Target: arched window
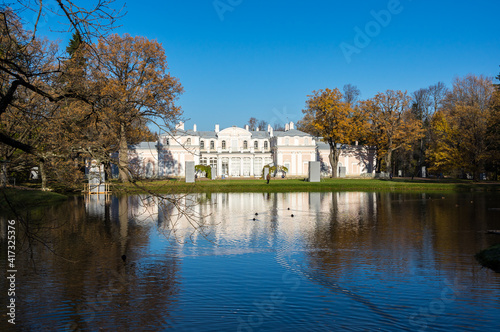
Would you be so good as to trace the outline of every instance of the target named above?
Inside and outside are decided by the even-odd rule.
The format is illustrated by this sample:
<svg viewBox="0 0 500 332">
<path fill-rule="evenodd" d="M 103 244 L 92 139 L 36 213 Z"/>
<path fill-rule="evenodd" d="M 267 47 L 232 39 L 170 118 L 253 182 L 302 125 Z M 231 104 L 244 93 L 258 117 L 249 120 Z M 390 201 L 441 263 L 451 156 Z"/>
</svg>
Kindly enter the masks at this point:
<svg viewBox="0 0 500 332">
<path fill-rule="evenodd" d="M 248 142 L 245 140 L 243 143 L 243 149 L 247 149 L 248 147 Z"/>
<path fill-rule="evenodd" d="M 254 141 L 254 148 L 257 149 L 258 149 L 258 141 Z"/>
<path fill-rule="evenodd" d="M 186 143 L 186 145 L 191 145 L 191 138 L 187 138 Z"/>
<path fill-rule="evenodd" d="M 264 149 L 268 149 L 268 142 L 266 141 L 264 141 Z"/>
<path fill-rule="evenodd" d="M 205 147 L 205 146 L 204 142 L 205 144 L 204 140 L 201 140 L 200 143 L 200 148 L 202 151 Z"/>
<path fill-rule="evenodd" d="M 211 141 L 210 142 L 210 149 L 213 150 L 214 150 L 215 146 L 215 144 L 213 140 Z"/>
<path fill-rule="evenodd" d="M 222 142 L 222 149 L 225 150 L 226 148 L 226 142 L 224 139 Z"/>
<path fill-rule="evenodd" d="M 307 137 L 304 139 L 305 145 L 309 145 L 309 142 Z"/>
</svg>

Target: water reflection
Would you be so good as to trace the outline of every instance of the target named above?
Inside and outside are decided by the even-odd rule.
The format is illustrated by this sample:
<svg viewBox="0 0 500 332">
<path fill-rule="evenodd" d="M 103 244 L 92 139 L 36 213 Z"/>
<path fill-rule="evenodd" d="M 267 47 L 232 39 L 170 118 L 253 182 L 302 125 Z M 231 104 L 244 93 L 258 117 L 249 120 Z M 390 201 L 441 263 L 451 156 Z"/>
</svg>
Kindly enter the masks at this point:
<svg viewBox="0 0 500 332">
<path fill-rule="evenodd" d="M 182 243 L 190 239 L 194 227 L 201 226 L 203 231 L 193 235 L 195 240 L 201 234 L 206 234 L 214 241 L 236 241 L 258 237 L 260 232 L 268 234 L 278 230 L 276 223 L 281 220 L 280 231 L 291 237 L 297 232 L 308 233 L 313 231 L 327 219 L 336 226 L 355 230 L 363 227 L 363 223 L 375 216 L 377 209 L 376 193 L 344 192 L 346 193 L 265 193 L 261 194 L 247 193 L 229 193 L 183 195 L 174 198 L 178 201 L 176 206 L 164 198 L 145 195 L 114 197 L 107 201 L 97 197 L 85 201 L 87 215 L 98 218 L 108 218 L 111 212 L 116 219 L 133 221 L 136 225 L 156 225 L 160 228 L 175 231 L 176 239 Z M 272 224 L 266 224 L 265 229 L 261 229 L 259 221 L 268 220 Z M 195 226 L 189 218 L 199 218 Z M 120 223 L 122 230 L 126 230 L 126 223 Z"/>
<path fill-rule="evenodd" d="M 23 330 L 164 330 L 170 328 L 185 330 L 368 330 L 380 328 L 384 330 L 449 330 L 455 328 L 487 329 L 494 327 L 499 312 L 500 275 L 481 268 L 472 257 L 476 252 L 495 243 L 495 236 L 483 233 L 488 229 L 500 229 L 499 196 L 494 194 L 418 194 L 342 192 L 338 193 L 237 193 L 200 194 L 161 198 L 144 195 L 135 196 L 75 198 L 62 205 L 33 213 L 30 222 L 35 225 L 38 239 L 18 254 L 20 287 L 18 294 L 20 310 L 19 327 Z M 6 244 L 5 233 L 0 233 L 3 254 Z M 1 298 L 0 305 L 6 305 L 6 299 Z M 5 270 L 5 256 L 0 267 Z"/>
</svg>

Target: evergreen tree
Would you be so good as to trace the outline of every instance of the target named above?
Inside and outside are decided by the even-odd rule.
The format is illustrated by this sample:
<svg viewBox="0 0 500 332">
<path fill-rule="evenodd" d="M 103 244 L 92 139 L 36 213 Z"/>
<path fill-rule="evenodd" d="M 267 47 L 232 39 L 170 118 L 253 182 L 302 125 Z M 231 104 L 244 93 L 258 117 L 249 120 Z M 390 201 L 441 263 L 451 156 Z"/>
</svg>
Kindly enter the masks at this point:
<svg viewBox="0 0 500 332">
<path fill-rule="evenodd" d="M 69 57 L 73 57 L 75 53 L 79 48 L 82 42 L 82 40 L 80 35 L 78 32 L 74 32 L 69 44 L 66 48 L 66 52 L 71 56 Z"/>
</svg>

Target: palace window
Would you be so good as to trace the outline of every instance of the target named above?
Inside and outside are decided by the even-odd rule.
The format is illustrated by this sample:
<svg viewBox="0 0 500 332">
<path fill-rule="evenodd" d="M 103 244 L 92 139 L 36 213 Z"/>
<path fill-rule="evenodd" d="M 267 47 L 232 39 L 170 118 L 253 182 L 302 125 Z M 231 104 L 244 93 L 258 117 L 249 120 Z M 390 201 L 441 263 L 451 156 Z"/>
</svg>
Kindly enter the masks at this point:
<svg viewBox="0 0 500 332">
<path fill-rule="evenodd" d="M 257 149 L 258 149 L 258 141 L 254 141 L 254 148 Z"/>
<path fill-rule="evenodd" d="M 186 143 L 186 145 L 189 145 L 187 146 L 191 145 L 191 138 L 187 138 Z"/>
<path fill-rule="evenodd" d="M 243 149 L 248 149 L 248 142 L 245 140 L 243 143 Z"/>
<path fill-rule="evenodd" d="M 224 139 L 222 142 L 222 149 L 225 150 L 226 148 L 226 142 Z"/>
<path fill-rule="evenodd" d="M 264 149 L 266 149 L 267 151 L 268 147 L 268 142 L 266 141 L 264 141 Z"/>
<path fill-rule="evenodd" d="M 229 158 L 222 158 L 222 174 L 224 175 L 228 175 L 229 173 Z"/>
<path fill-rule="evenodd" d="M 210 158 L 209 161 L 212 171 L 216 176 L 217 173 L 217 158 Z"/>
<path fill-rule="evenodd" d="M 210 149 L 213 150 L 214 150 L 215 146 L 215 144 L 213 140 L 211 141 L 210 142 Z"/>
<path fill-rule="evenodd" d="M 262 166 L 263 168 L 262 162 L 262 158 L 255 158 L 254 161 L 254 175 L 260 175 L 262 172 Z"/>
<path fill-rule="evenodd" d="M 205 146 L 204 142 L 205 144 L 204 140 L 201 140 L 200 143 L 200 148 L 202 151 L 205 147 Z"/>
</svg>

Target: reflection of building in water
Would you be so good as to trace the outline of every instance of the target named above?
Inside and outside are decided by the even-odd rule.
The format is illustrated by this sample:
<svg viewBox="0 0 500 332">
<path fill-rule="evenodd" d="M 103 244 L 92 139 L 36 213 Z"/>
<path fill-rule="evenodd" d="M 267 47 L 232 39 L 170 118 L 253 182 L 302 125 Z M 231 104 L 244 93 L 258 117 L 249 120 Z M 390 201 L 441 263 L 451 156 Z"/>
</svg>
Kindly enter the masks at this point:
<svg viewBox="0 0 500 332">
<path fill-rule="evenodd" d="M 322 192 L 320 193 L 222 193 L 181 195 L 175 198 L 179 202 L 175 205 L 166 200 L 147 195 L 113 197 L 106 202 L 106 195 L 88 195 L 85 199 L 86 210 L 89 216 L 107 218 L 112 215 L 113 219 L 118 221 L 125 232 L 128 221 L 140 225 L 158 225 L 162 230 L 175 232 L 177 239 L 181 241 L 198 238 L 201 232 L 209 234 L 209 238 L 215 241 L 246 241 L 254 237 L 279 232 L 288 237 L 296 236 L 301 233 L 313 231 L 318 224 L 333 223 L 340 227 L 358 228 L 376 209 L 376 199 L 374 193 L 354 192 Z"/>
<path fill-rule="evenodd" d="M 135 222 L 141 224 L 156 223 L 158 220 L 158 212 L 159 210 L 158 197 L 147 195 L 137 195 L 133 196 L 128 196 L 128 202 L 129 206 L 128 213 L 129 218 Z"/>
<path fill-rule="evenodd" d="M 107 205 L 111 204 L 110 203 L 110 194 L 94 194 L 92 195 L 85 195 L 84 200 L 85 198 L 85 203 L 86 211 L 89 216 L 101 218 L 105 218 Z"/>
<path fill-rule="evenodd" d="M 252 246 L 252 240 L 266 235 L 271 243 L 275 239 L 277 231 L 287 238 L 299 236 L 314 231 L 319 224 L 334 223 L 342 227 L 358 228 L 376 209 L 374 193 L 357 192 L 325 193 L 227 193 L 197 194 L 183 196 L 177 206 L 154 197 L 140 196 L 129 197 L 129 218 L 139 224 L 157 224 L 162 230 L 175 233 L 175 238 L 181 242 L 192 239 L 196 241 L 202 232 L 208 234 L 208 238 L 218 243 L 223 240 L 227 242 L 237 241 L 241 245 Z"/>
</svg>

